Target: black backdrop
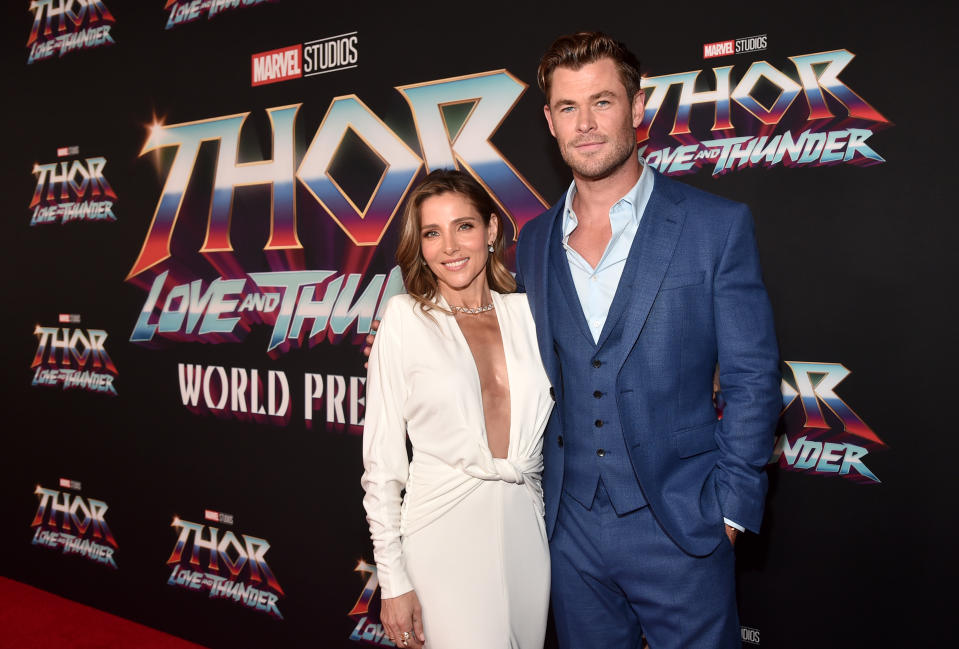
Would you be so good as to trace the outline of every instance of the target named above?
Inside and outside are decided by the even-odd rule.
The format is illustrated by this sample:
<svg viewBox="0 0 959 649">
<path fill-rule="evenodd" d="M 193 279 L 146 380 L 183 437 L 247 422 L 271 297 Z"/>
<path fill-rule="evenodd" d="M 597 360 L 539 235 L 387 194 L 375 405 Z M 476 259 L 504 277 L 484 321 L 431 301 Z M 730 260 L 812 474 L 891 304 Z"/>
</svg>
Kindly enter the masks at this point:
<svg viewBox="0 0 959 649">
<path fill-rule="evenodd" d="M 826 165 L 786 154 L 777 165 L 757 160 L 716 175 L 708 158 L 682 180 L 752 206 L 784 364 L 783 455 L 771 465 L 771 491 L 762 535 L 744 537 L 737 549 L 741 616 L 746 647 L 929 645 L 943 638 L 955 599 L 951 586 L 958 572 L 950 549 L 958 528 L 945 476 L 958 444 L 947 422 L 956 225 L 946 200 L 954 140 L 945 109 L 957 99 L 949 71 L 953 40 L 944 15 L 904 16 L 898 5 L 839 3 L 818 7 L 756 3 L 646 6 L 410 3 L 378 6 L 285 1 L 243 3 L 166 28 L 171 12 L 188 3 L 102 1 L 58 31 L 59 17 L 27 47 L 35 14 L 26 1 L 4 5 L 5 120 L 12 146 L 3 158 L 5 273 L 9 278 L 4 351 L 3 574 L 212 647 L 245 646 L 333 647 L 376 643 L 376 599 L 362 611 L 372 555 L 361 504 L 360 427 L 350 424 L 350 400 L 357 401 L 353 423 L 362 419 L 362 335 L 371 312 L 395 284 L 349 311 L 366 287 L 392 270 L 396 228 L 386 226 L 378 245 L 357 245 L 337 222 L 350 222 L 346 212 L 323 208 L 303 177 L 276 182 L 273 196 L 294 184 L 299 250 L 263 251 L 270 234 L 271 186 L 242 187 L 233 197 L 229 234 L 234 251 L 201 254 L 219 152 L 216 141 L 201 145 L 166 259 L 130 278 L 177 153 L 173 146 L 142 154 L 155 119 L 167 126 L 248 113 L 239 138 L 239 163 L 267 160 L 283 149 L 300 162 L 336 98 L 355 95 L 388 130 L 354 125 L 337 150 L 328 173 L 361 209 L 373 193 L 399 192 L 423 171 L 400 163 L 424 158 L 423 136 L 435 136 L 396 88 L 462 77 L 499 80 L 469 114 L 482 89 L 454 85 L 463 103 L 444 108 L 444 147 L 469 120 L 493 119 L 492 145 L 531 189 L 508 193 L 508 166 L 459 150 L 457 163 L 482 177 L 515 221 L 528 218 L 531 200 L 556 201 L 570 180 L 543 121 L 534 75 L 539 56 L 556 35 L 586 28 L 611 32 L 637 52 L 650 79 L 701 69 L 695 90 L 715 89 L 714 67 L 731 66 L 731 89 L 756 61 L 774 68 L 750 93 L 767 108 L 801 81 L 795 59 L 817 53 L 852 53 L 837 79 L 881 115 L 877 120 L 853 114 L 853 100 L 834 84 L 821 96 L 832 117 L 808 121 L 816 90 L 800 91 L 779 122 L 765 127 L 736 100 L 731 105 L 732 130 L 710 133 L 715 103 L 692 107 L 689 136 L 668 135 L 680 106 L 679 85 L 673 85 L 652 125 L 646 154 L 728 136 L 753 137 L 860 129 L 877 161 L 861 154 Z M 226 300 L 257 294 L 251 273 L 327 270 L 312 299 L 319 301 L 339 275 L 359 274 L 359 289 L 336 310 L 351 326 L 311 337 L 307 317 L 301 337 L 268 351 L 277 311 L 245 311 L 231 334 L 157 334 L 147 343 L 130 340 L 156 275 L 170 272 L 149 322 L 155 324 L 171 288 L 199 280 L 202 293 L 220 276 L 243 282 Z M 278 417 L 244 415 L 183 404 L 180 365 L 258 370 L 265 391 L 270 369 L 289 380 L 289 407 Z M 355 36 L 356 59 L 317 75 L 252 86 L 252 55 L 347 34 Z M 232 577 L 222 556 L 215 571 L 204 548 L 191 566 L 192 536 L 176 561 L 180 519 L 252 540 L 275 577 L 272 587 L 248 562 Z M 113 197 L 61 184 L 32 205 L 43 165 L 99 158 Z M 26 63 L 35 44 L 106 26 L 113 42 Z M 31 223 L 38 211 L 68 202 L 109 200 L 114 218 Z M 225 598 L 210 598 L 209 583 L 221 577 L 275 596 L 278 615 Z M 65 332 L 102 330 L 112 370 L 96 352 L 79 359 L 50 344 Z M 101 500 L 115 547 L 94 523 L 66 530 L 52 499 L 86 508 Z M 765 49 L 704 59 L 704 44 L 765 35 Z M 268 109 L 298 104 L 293 142 L 273 139 Z M 117 394 L 63 385 L 64 369 L 112 379 Z M 187 569 L 209 573 L 199 591 L 167 583 L 172 572 Z M 322 375 L 324 395 L 304 419 L 306 375 Z M 326 422 L 329 389 L 345 391 L 343 423 Z M 381 185 L 382 160 L 368 148 L 387 141 L 400 150 Z M 503 70 L 528 87 L 511 108 L 492 106 L 511 86 Z M 389 213 L 371 208 L 364 223 L 384 227 Z M 78 537 L 80 553 L 65 551 L 59 531 Z M 116 569 L 95 558 L 99 547 L 112 549 Z M 810 68 L 824 81 L 825 65 Z"/>
</svg>

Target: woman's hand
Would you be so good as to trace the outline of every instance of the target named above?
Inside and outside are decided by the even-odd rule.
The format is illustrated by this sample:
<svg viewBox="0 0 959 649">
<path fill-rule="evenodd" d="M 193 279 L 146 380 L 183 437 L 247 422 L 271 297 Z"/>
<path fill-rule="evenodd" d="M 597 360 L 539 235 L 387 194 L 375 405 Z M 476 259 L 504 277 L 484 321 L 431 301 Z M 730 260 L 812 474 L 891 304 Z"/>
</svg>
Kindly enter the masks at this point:
<svg viewBox="0 0 959 649">
<path fill-rule="evenodd" d="M 423 631 L 422 612 L 419 600 L 413 590 L 393 598 L 382 598 L 380 618 L 388 637 L 400 648 L 420 649 L 425 641 L 425 635 Z"/>
</svg>

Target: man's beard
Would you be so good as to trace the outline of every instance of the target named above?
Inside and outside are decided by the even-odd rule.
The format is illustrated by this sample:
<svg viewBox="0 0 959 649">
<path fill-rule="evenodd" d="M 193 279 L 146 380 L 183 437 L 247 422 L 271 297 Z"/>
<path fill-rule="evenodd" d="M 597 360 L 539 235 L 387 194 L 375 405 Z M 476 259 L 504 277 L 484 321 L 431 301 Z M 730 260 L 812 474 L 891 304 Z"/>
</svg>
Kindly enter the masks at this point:
<svg viewBox="0 0 959 649">
<path fill-rule="evenodd" d="M 575 153 L 571 153 L 578 142 L 574 140 L 561 149 L 561 154 L 567 164 L 578 176 L 591 180 L 597 180 L 605 178 L 621 167 L 635 152 L 635 131 L 630 128 L 629 136 L 619 139 L 607 138 L 606 142 L 615 144 L 606 154 L 600 157 L 577 157 Z"/>
</svg>

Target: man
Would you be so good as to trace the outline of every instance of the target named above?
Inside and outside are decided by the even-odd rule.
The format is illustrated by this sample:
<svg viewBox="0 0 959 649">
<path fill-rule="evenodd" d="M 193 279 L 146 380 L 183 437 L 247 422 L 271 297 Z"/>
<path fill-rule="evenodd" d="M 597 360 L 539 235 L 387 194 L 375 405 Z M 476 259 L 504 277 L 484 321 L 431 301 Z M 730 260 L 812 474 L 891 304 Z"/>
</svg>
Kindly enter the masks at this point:
<svg viewBox="0 0 959 649">
<path fill-rule="evenodd" d="M 599 32 L 561 36 L 542 58 L 537 79 L 546 96 L 545 118 L 574 179 L 564 199 L 522 228 L 517 247 L 517 279 L 529 294 L 542 359 L 552 382 L 556 404 L 544 442 L 546 522 L 551 547 L 553 611 L 561 648 L 638 647 L 643 634 L 653 649 L 740 647 L 735 595 L 733 545 L 740 530 L 759 531 L 766 489 L 765 467 L 780 406 L 777 346 L 748 208 L 705 193 L 656 174 L 638 158 L 635 133 L 644 115 L 638 61 L 624 46 Z M 712 398 L 713 374 L 718 361 L 725 404 L 723 420 L 717 421 Z"/>
<path fill-rule="evenodd" d="M 541 60 L 537 80 L 546 97 L 545 118 L 574 179 L 563 199 L 523 228 L 517 246 L 517 282 L 529 295 L 542 359 L 557 403 L 546 431 L 543 486 L 552 566 L 552 603 L 562 649 L 638 648 L 644 635 L 653 649 L 740 648 L 735 595 L 733 546 L 739 531 L 759 532 L 766 490 L 765 467 L 780 406 L 777 346 L 748 208 L 675 182 L 648 169 L 637 155 L 635 132 L 644 114 L 638 60 L 624 46 L 601 33 L 585 32 L 559 38 Z M 717 419 L 713 401 L 713 378 L 717 363 L 725 402 L 722 421 Z"/>
</svg>

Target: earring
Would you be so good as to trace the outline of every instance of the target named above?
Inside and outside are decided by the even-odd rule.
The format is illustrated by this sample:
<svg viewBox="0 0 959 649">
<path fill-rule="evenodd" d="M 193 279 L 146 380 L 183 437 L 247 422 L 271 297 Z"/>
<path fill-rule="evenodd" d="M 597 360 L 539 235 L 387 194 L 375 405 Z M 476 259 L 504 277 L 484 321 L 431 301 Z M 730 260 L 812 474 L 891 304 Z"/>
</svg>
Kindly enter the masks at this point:
<svg viewBox="0 0 959 649">
<path fill-rule="evenodd" d="M 495 252 L 494 251 L 494 246 L 491 244 L 489 244 L 488 247 L 488 251 L 491 253 Z"/>
<path fill-rule="evenodd" d="M 427 267 L 427 261 L 426 263 L 425 259 L 421 259 L 421 265 L 425 267 L 426 265 Z"/>
</svg>

